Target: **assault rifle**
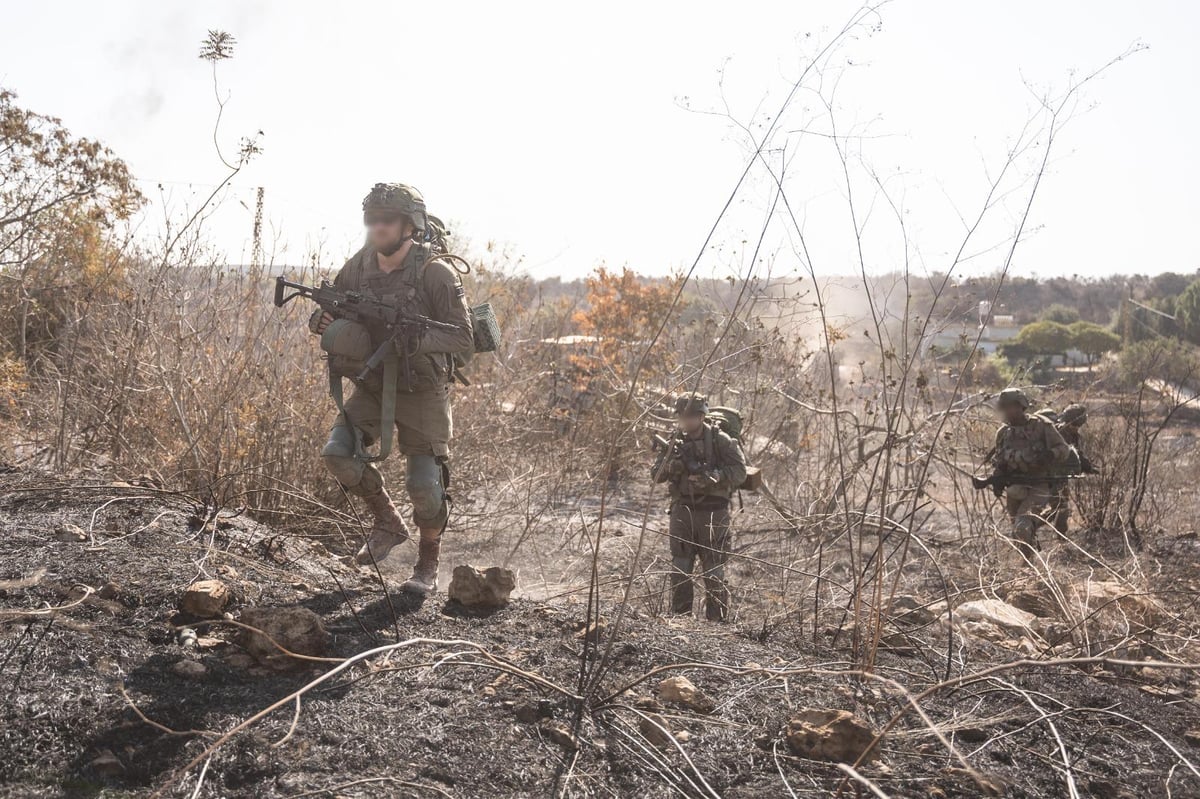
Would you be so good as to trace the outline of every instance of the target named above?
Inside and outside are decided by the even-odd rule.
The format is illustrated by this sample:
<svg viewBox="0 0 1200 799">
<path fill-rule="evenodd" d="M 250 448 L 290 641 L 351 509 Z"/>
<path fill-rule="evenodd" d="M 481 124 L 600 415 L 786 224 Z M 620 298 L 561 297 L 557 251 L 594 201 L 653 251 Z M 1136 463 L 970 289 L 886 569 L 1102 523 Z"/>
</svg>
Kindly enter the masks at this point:
<svg viewBox="0 0 1200 799">
<path fill-rule="evenodd" d="M 438 321 L 424 315 L 408 313 L 393 305 L 356 291 L 342 291 L 324 279 L 315 287 L 287 280 L 283 275 L 276 277 L 274 304 L 279 308 L 298 297 L 314 301 L 323 310 L 335 317 L 359 323 L 381 323 L 392 333 L 392 337 L 381 345 L 367 360 L 362 371 L 355 379 L 361 381 L 374 369 L 380 365 L 394 346 L 400 353 L 405 377 L 411 380 L 410 363 L 410 343 L 430 329 L 454 331 L 460 329 L 455 325 Z M 286 293 L 288 289 L 294 290 L 290 294 Z"/>
<path fill-rule="evenodd" d="M 1046 485 L 1058 483 L 1071 479 L 1078 479 L 1087 474 L 1092 474 L 1098 471 L 1089 463 L 1087 468 L 1078 472 L 1053 473 L 1042 475 L 1031 475 L 1008 471 L 995 471 L 987 476 L 971 476 L 972 486 L 977 490 L 982 490 L 990 487 L 997 497 L 1001 496 L 1006 488 L 1015 485 Z"/>
<path fill-rule="evenodd" d="M 671 458 L 680 460 L 683 464 L 685 471 L 690 475 L 700 475 L 708 482 L 714 485 L 720 482 L 721 477 L 719 471 L 715 469 L 706 470 L 702 462 L 685 454 L 679 434 L 675 432 L 669 440 L 656 433 L 652 438 L 652 451 L 666 453 Z"/>
</svg>

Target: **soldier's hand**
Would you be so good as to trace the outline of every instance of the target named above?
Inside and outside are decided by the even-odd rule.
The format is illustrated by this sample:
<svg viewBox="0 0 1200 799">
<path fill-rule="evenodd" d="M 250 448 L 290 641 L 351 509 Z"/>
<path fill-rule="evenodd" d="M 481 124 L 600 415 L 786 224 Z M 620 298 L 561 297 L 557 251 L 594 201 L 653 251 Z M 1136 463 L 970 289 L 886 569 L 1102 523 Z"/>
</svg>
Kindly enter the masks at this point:
<svg viewBox="0 0 1200 799">
<path fill-rule="evenodd" d="M 326 329 L 332 322 L 334 318 L 327 312 L 319 309 L 310 316 L 309 325 L 310 331 L 316 334 L 323 334 Z"/>
<path fill-rule="evenodd" d="M 677 479 L 683 475 L 685 471 L 685 465 L 678 459 L 673 459 L 668 463 L 667 470 L 667 475 L 673 479 Z"/>
</svg>

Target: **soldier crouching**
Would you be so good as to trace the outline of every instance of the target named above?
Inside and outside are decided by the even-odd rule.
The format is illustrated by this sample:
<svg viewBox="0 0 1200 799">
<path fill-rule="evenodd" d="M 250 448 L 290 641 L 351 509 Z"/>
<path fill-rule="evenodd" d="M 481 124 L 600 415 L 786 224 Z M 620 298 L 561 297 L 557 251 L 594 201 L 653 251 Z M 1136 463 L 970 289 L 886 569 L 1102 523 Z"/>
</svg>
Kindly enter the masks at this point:
<svg viewBox="0 0 1200 799">
<path fill-rule="evenodd" d="M 675 405 L 678 430 L 659 456 L 652 473 L 655 483 L 669 483 L 671 500 L 669 530 L 672 561 L 671 584 L 671 612 L 677 614 L 691 614 L 693 604 L 693 573 L 696 560 L 700 561 L 705 588 L 705 615 L 709 621 L 724 621 L 729 613 L 730 593 L 725 578 L 725 566 L 730 552 L 731 526 L 730 501 L 733 493 L 746 479 L 745 458 L 738 443 L 705 419 L 708 408 L 706 397 L 686 395 L 678 398 Z"/>
</svg>

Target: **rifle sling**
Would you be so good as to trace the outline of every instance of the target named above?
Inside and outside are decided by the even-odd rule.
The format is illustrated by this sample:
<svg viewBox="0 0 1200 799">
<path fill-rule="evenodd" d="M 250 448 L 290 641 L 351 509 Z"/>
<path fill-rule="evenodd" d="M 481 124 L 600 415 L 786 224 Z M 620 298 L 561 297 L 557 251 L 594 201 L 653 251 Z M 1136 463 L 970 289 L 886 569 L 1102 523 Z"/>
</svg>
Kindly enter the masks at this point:
<svg viewBox="0 0 1200 799">
<path fill-rule="evenodd" d="M 380 420 L 380 450 L 377 456 L 368 455 L 362 443 L 361 437 L 356 436 L 355 457 L 365 462 L 374 462 L 383 460 L 390 454 L 395 430 L 395 413 L 398 370 L 397 356 L 391 353 L 383 361 L 383 383 Z M 329 393 L 336 407 L 348 426 L 354 428 L 354 422 L 345 411 L 342 376 L 337 374 L 330 368 L 328 373 L 329 377 Z"/>
</svg>

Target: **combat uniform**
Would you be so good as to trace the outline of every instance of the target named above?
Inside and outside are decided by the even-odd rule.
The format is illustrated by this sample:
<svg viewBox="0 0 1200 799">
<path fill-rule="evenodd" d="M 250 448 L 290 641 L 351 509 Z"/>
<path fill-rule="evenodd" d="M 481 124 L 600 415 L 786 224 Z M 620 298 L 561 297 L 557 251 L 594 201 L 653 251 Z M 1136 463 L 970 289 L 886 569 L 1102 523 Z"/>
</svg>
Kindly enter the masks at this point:
<svg viewBox="0 0 1200 799">
<path fill-rule="evenodd" d="M 746 478 L 745 457 L 738 443 L 714 425 L 706 422 L 695 436 L 677 434 L 677 446 L 662 453 L 652 472 L 655 482 L 669 484 L 671 498 L 669 531 L 672 560 L 671 587 L 671 610 L 677 614 L 691 614 L 693 602 L 693 573 L 695 562 L 699 558 L 705 585 L 705 614 L 708 621 L 726 620 L 730 603 L 730 594 L 725 578 L 725 567 L 731 544 L 730 499 Z"/>
<path fill-rule="evenodd" d="M 1085 473 L 1092 473 L 1095 469 L 1082 451 L 1082 426 L 1087 420 L 1087 410 L 1083 405 L 1073 404 L 1064 409 L 1055 426 L 1067 445 L 1071 447 L 1078 456 L 1080 469 Z M 1070 480 L 1064 479 L 1052 484 L 1051 520 L 1056 530 L 1061 533 L 1068 533 L 1070 514 Z"/>
<path fill-rule="evenodd" d="M 1051 484 L 1058 466 L 1066 462 L 1070 449 L 1051 421 L 1037 415 L 1026 415 L 1021 423 L 1004 425 L 997 431 L 993 459 L 997 472 L 1017 480 L 1005 488 L 1006 510 L 1012 522 L 1012 536 L 1027 556 L 1027 550 L 1038 549 L 1036 531 L 1052 499 Z M 1028 408 L 1028 401 L 1021 392 L 1019 400 L 1015 398 L 1017 392 L 1012 392 L 1007 399 L 1002 393 L 1001 400 L 1021 401 L 1023 408 Z"/>
<path fill-rule="evenodd" d="M 407 459 L 406 486 L 413 508 L 413 521 L 421 532 L 418 563 L 413 579 L 404 585 L 411 590 L 432 590 L 436 585 L 439 538 L 447 520 L 448 455 L 453 423 L 448 391 L 455 369 L 454 354 L 473 351 L 471 319 L 460 276 L 442 261 L 436 260 L 429 244 L 414 240 L 400 267 L 388 273 L 379 267 L 379 254 L 368 245 L 350 258 L 334 279 L 336 289 L 361 292 L 411 313 L 455 326 L 453 330 L 427 329 L 414 341 L 397 340 L 395 403 L 396 444 Z M 364 458 L 365 448 L 380 440 L 385 368 L 379 366 L 361 380 L 355 380 L 353 391 L 335 422 L 321 455 L 328 469 L 347 491 L 365 498 L 377 519 L 371 538 L 357 556 L 365 564 L 381 558 L 408 535 L 385 490 L 383 477 L 375 465 Z M 418 230 L 425 225 L 423 202 L 415 190 L 396 184 L 378 184 L 364 203 L 365 212 L 397 197 L 408 204 L 416 197 Z M 391 341 L 394 333 L 381 323 L 364 322 L 349 333 L 369 336 L 369 352 Z M 327 328 L 321 344 L 327 352 L 338 352 L 326 339 L 347 333 L 335 323 Z M 341 371 L 348 377 L 357 374 L 357 363 Z M 338 371 L 337 355 L 331 355 L 331 365 Z"/>
</svg>

